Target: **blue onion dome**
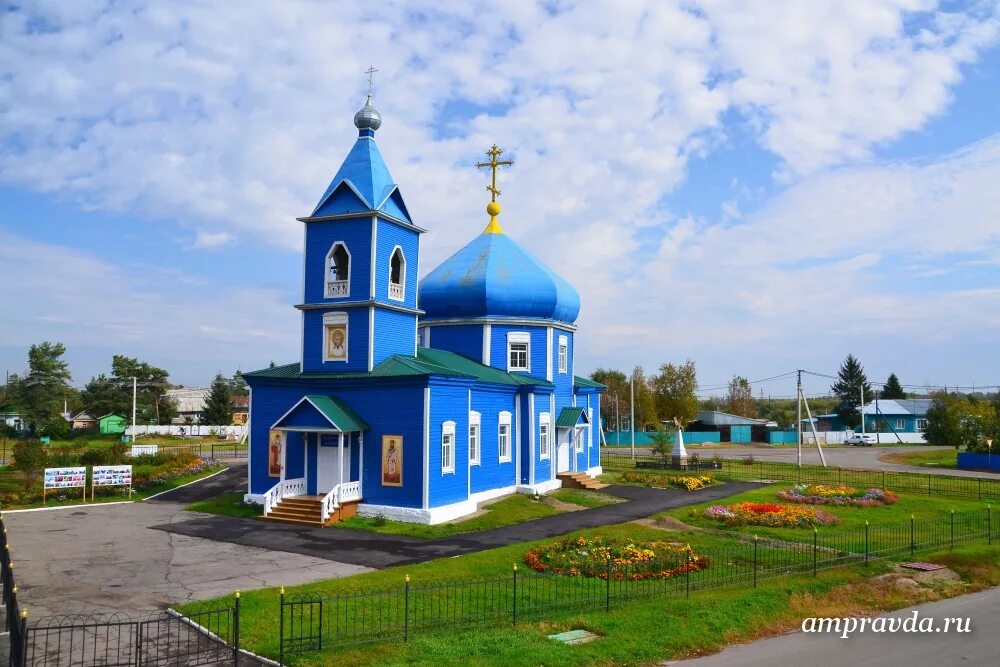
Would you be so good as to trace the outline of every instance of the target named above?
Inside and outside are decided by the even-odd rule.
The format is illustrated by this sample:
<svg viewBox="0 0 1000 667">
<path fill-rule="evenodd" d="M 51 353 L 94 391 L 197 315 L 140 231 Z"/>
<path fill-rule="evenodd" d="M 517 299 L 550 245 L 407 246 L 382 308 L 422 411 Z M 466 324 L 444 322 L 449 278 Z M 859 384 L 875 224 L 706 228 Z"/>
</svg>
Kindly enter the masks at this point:
<svg viewBox="0 0 1000 667">
<path fill-rule="evenodd" d="M 576 320 L 580 307 L 579 294 L 572 286 L 504 233 L 488 229 L 432 271 L 420 282 L 419 305 L 426 312 L 422 320 L 464 318 L 537 318 L 572 323 Z"/>
<path fill-rule="evenodd" d="M 369 93 L 365 105 L 354 115 L 354 123 L 358 129 L 370 129 L 373 131 L 378 130 L 382 123 L 381 117 L 379 113 L 372 104 L 372 98 Z"/>
</svg>

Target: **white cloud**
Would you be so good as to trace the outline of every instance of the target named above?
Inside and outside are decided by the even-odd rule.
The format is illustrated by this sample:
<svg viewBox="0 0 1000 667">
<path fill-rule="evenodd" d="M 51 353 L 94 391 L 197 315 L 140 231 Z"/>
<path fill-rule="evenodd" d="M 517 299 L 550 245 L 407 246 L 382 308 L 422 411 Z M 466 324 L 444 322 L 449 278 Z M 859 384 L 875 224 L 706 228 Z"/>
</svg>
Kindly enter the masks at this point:
<svg viewBox="0 0 1000 667">
<path fill-rule="evenodd" d="M 196 233 L 196 235 L 192 246 L 197 249 L 205 249 L 216 248 L 229 245 L 234 241 L 234 236 L 228 232 L 208 232 L 201 230 Z"/>
</svg>

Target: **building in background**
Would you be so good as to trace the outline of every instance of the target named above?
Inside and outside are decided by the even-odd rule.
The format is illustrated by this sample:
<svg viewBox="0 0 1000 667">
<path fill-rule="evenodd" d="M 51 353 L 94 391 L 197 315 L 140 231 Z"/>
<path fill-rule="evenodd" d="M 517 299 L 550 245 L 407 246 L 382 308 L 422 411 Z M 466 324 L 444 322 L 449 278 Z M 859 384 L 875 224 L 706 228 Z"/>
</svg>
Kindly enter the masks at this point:
<svg viewBox="0 0 1000 667">
<path fill-rule="evenodd" d="M 249 410 L 249 396 L 245 395 L 235 395 L 231 397 L 232 425 L 244 425 L 247 421 Z"/>
<path fill-rule="evenodd" d="M 170 423 L 179 425 L 194 424 L 200 424 L 205 402 L 210 390 L 209 388 L 187 387 L 169 389 L 165 393 L 167 399 L 175 402 L 177 409 L 177 414 Z"/>
<path fill-rule="evenodd" d="M 97 417 L 87 409 L 80 411 L 71 417 L 71 428 L 75 431 L 97 430 L 99 425 Z"/>
<path fill-rule="evenodd" d="M 115 435 L 124 434 L 128 423 L 127 419 L 124 415 L 113 413 L 108 414 L 98 418 L 98 426 L 100 434 Z"/>
</svg>

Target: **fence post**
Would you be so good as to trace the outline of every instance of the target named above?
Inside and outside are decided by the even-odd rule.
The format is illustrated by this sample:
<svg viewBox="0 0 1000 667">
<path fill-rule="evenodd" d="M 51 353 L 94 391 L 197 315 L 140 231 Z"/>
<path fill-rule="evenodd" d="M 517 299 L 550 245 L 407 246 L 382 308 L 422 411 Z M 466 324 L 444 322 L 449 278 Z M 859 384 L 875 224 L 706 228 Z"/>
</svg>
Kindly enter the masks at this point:
<svg viewBox="0 0 1000 667">
<path fill-rule="evenodd" d="M 837 467 L 838 473 L 838 484 L 842 484 L 842 468 L 843 467 L 839 466 Z"/>
<path fill-rule="evenodd" d="M 409 609 L 409 597 L 410 579 L 409 575 L 406 575 L 404 581 L 404 642 L 408 641 L 408 631 Z"/>
<path fill-rule="evenodd" d="M 927 492 L 929 496 L 931 493 L 931 481 L 932 475 L 928 473 L 927 478 L 928 483 L 927 488 Z"/>
<path fill-rule="evenodd" d="M 885 480 L 886 472 L 884 469 L 881 471 L 882 481 L 882 490 L 886 490 Z"/>
<path fill-rule="evenodd" d="M 610 599 L 611 577 L 611 556 L 609 552 L 606 563 L 606 611 L 610 611 Z"/>
<path fill-rule="evenodd" d="M 517 573 L 518 569 L 516 564 L 514 564 L 513 569 L 513 597 L 512 620 L 512 624 L 516 626 L 517 616 Z"/>
<path fill-rule="evenodd" d="M 982 492 L 981 488 L 982 484 L 982 479 L 981 477 L 977 477 L 978 495 L 978 499 L 981 500 L 982 498 Z"/>
<path fill-rule="evenodd" d="M 284 616 L 285 596 L 285 590 L 284 586 L 280 586 L 280 592 L 279 637 L 279 665 L 284 665 L 284 630 L 285 620 Z"/>
<path fill-rule="evenodd" d="M 987 507 L 988 537 L 988 544 L 992 545 L 992 528 L 991 511 L 991 507 L 989 504 Z"/>
<path fill-rule="evenodd" d="M 910 521 L 911 533 L 911 542 L 910 547 L 911 555 L 915 553 L 915 522 L 914 517 L 911 513 Z"/>
<path fill-rule="evenodd" d="M 686 598 L 690 598 L 690 578 L 692 558 L 689 552 L 687 559 L 687 567 L 685 568 L 686 590 Z"/>
<path fill-rule="evenodd" d="M 865 524 L 865 564 L 869 563 L 869 523 L 866 519 Z"/>
<path fill-rule="evenodd" d="M 142 667 L 143 663 L 143 639 L 144 635 L 143 631 L 144 627 L 144 623 L 141 621 L 136 624 L 136 634 L 137 638 L 136 649 L 136 663 L 137 667 Z"/>
<path fill-rule="evenodd" d="M 950 548 L 954 550 L 954 531 L 955 511 L 956 510 L 952 509 L 950 515 Z"/>
<path fill-rule="evenodd" d="M 818 564 L 818 529 L 814 527 L 813 550 L 813 567 L 814 577 L 817 576 Z"/>
<path fill-rule="evenodd" d="M 211 459 L 214 463 L 216 459 L 215 454 L 215 444 L 213 441 L 211 444 Z"/>
<path fill-rule="evenodd" d="M 756 588 L 757 586 L 757 580 L 758 558 L 758 536 L 754 534 L 754 555 L 753 578 L 753 587 Z"/>
<path fill-rule="evenodd" d="M 27 657 L 28 635 L 27 624 L 28 610 L 24 609 L 21 613 L 21 617 L 19 621 L 15 618 L 15 622 L 19 622 L 20 626 L 20 653 L 21 663 L 20 667 L 27 667 Z"/>
<path fill-rule="evenodd" d="M 240 608 L 241 594 L 239 590 L 235 590 L 235 601 L 233 613 L 233 635 L 234 657 L 234 666 L 239 667 L 240 655 Z"/>
</svg>

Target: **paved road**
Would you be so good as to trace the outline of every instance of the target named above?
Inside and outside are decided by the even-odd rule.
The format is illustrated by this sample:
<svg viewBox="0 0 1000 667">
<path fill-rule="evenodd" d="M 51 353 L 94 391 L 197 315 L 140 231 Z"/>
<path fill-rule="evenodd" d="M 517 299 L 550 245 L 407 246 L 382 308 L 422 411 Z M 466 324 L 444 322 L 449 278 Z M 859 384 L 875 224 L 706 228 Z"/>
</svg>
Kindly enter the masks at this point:
<svg viewBox="0 0 1000 667">
<path fill-rule="evenodd" d="M 921 633 L 857 633 L 844 640 L 839 634 L 799 632 L 729 647 L 714 655 L 696 659 L 664 663 L 681 667 L 772 667 L 776 665 L 815 665 L 821 667 L 882 667 L 886 665 L 904 665 L 908 667 L 939 667 L 943 665 L 996 665 L 1000 663 L 998 637 L 1000 633 L 1000 588 L 914 607 L 883 615 L 890 618 L 911 618 L 915 609 L 921 618 L 934 618 L 936 622 L 946 618 L 970 618 L 971 633 Z"/>
<path fill-rule="evenodd" d="M 824 447 L 823 451 L 828 465 L 845 467 L 908 472 L 928 473 L 959 476 L 1000 478 L 1000 474 L 983 472 L 887 463 L 878 459 L 879 455 L 896 452 L 910 453 L 917 451 L 940 450 L 953 450 L 947 447 L 913 446 L 887 447 L 840 447 Z M 792 463 L 796 461 L 797 452 L 795 447 L 781 447 L 750 445 L 723 447 L 689 448 L 689 453 L 696 453 L 703 457 L 721 456 L 727 458 L 741 458 L 751 454 L 755 459 Z M 819 464 L 820 460 L 815 445 L 804 446 L 802 460 L 803 464 Z M 629 447 L 611 448 L 607 451 L 629 453 Z M 636 447 L 636 453 L 650 453 L 648 448 Z"/>
<path fill-rule="evenodd" d="M 94 613 L 117 611 L 132 613 L 163 608 L 172 604 L 217 596 L 237 590 L 301 583 L 369 571 L 367 567 L 339 562 L 334 558 L 320 558 L 234 543 L 211 540 L 151 528 L 209 516 L 183 511 L 185 502 L 239 488 L 246 483 L 245 468 L 235 468 L 213 478 L 208 482 L 191 486 L 147 502 L 79 508 L 70 507 L 34 512 L 3 512 L 22 602 L 34 620 L 46 615 Z"/>
<path fill-rule="evenodd" d="M 252 520 L 203 515 L 188 521 L 170 523 L 154 527 L 171 533 L 254 546 L 267 546 L 285 551 L 377 568 L 428 561 L 445 556 L 455 556 L 527 541 L 562 535 L 579 529 L 622 523 L 649 516 L 666 509 L 728 497 L 761 486 L 750 482 L 736 482 L 690 492 L 674 489 L 655 489 L 614 485 L 603 491 L 629 499 L 628 502 L 548 517 L 514 525 L 432 541 L 400 536 L 387 536 L 371 532 L 345 529 L 313 528 L 291 525 L 271 524 L 261 531 L 262 522 Z"/>
</svg>

